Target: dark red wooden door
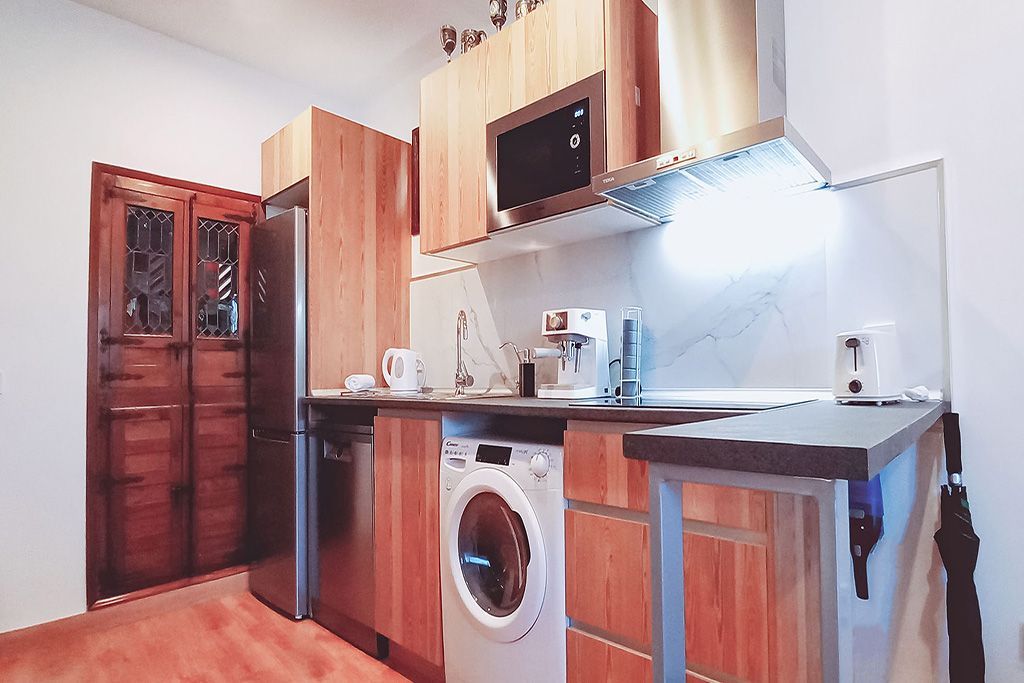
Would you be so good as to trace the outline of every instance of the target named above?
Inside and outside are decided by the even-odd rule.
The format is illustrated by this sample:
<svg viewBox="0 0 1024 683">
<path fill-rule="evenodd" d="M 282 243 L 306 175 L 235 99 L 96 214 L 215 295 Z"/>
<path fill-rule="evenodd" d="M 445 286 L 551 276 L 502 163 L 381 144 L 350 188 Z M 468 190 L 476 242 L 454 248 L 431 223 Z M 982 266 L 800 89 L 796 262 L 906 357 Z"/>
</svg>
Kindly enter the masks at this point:
<svg viewBox="0 0 1024 683">
<path fill-rule="evenodd" d="M 88 603 L 244 562 L 247 409 L 248 243 L 251 227 L 261 214 L 258 197 L 98 166 L 94 167 L 90 271 L 89 424 L 87 467 L 87 543 Z"/>
</svg>

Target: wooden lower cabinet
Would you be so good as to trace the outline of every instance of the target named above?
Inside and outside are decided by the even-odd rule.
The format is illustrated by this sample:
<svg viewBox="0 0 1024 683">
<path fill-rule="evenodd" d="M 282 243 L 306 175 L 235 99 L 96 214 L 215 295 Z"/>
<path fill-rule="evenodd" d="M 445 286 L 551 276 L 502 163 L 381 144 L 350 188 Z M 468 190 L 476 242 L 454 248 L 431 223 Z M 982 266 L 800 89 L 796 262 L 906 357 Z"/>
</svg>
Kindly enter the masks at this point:
<svg viewBox="0 0 1024 683">
<path fill-rule="evenodd" d="M 687 483 L 683 486 L 684 526 L 684 580 L 688 683 L 819 681 L 817 515 L 812 499 L 750 490 Z M 650 680 L 652 627 L 650 547 L 646 464 L 622 457 L 621 434 L 638 426 L 623 425 L 617 429 L 605 424 L 572 423 L 565 436 L 566 543 L 567 615 L 571 620 L 568 632 L 567 675 L 570 681 Z"/>
<path fill-rule="evenodd" d="M 245 562 L 247 465 L 247 417 L 245 403 L 240 404 L 200 405 L 193 408 L 193 447 L 192 482 L 193 496 L 192 519 L 192 565 L 194 573 L 202 574 Z"/>
<path fill-rule="evenodd" d="M 568 616 L 588 626 L 619 634 L 629 643 L 649 651 L 651 643 L 651 602 L 650 531 L 649 524 L 568 509 L 565 518 L 567 583 L 566 598 Z"/>
<path fill-rule="evenodd" d="M 607 640 L 587 634 L 575 628 L 568 628 L 567 633 L 567 670 L 568 683 L 592 683 L 600 681 L 614 681 L 629 682 L 648 681 L 652 679 L 652 661 L 650 655 L 630 649 Z"/>
<path fill-rule="evenodd" d="M 374 537 L 376 580 L 376 615 L 377 631 L 402 648 L 435 667 L 443 667 L 440 579 L 439 500 L 439 480 L 441 429 L 440 419 L 399 418 L 377 416 L 374 421 Z"/>
<path fill-rule="evenodd" d="M 687 655 L 689 669 L 716 675 L 726 674 L 725 680 L 769 681 L 769 635 L 767 550 L 764 546 L 684 532 L 684 579 Z"/>
<path fill-rule="evenodd" d="M 104 511 L 108 561 L 101 579 L 103 585 L 115 587 L 119 592 L 128 592 L 180 578 L 186 570 L 185 546 L 187 510 L 182 493 L 186 475 L 183 456 L 182 429 L 185 408 L 180 406 L 114 409 L 105 414 L 109 438 L 107 478 L 101 484 L 108 499 Z"/>
</svg>

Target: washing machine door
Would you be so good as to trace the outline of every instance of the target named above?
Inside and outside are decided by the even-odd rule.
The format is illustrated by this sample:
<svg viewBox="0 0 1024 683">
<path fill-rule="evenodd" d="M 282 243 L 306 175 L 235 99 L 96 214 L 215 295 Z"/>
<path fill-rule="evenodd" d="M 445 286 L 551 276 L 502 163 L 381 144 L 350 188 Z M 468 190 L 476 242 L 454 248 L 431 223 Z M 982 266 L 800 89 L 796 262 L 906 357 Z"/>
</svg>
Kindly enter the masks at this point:
<svg viewBox="0 0 1024 683">
<path fill-rule="evenodd" d="M 527 496 L 511 477 L 497 469 L 485 468 L 470 473 L 454 490 L 447 511 L 449 523 L 447 546 L 449 577 L 456 587 L 462 606 L 480 633 L 495 641 L 511 642 L 523 637 L 532 627 L 540 614 L 546 589 L 547 561 L 540 525 Z"/>
</svg>

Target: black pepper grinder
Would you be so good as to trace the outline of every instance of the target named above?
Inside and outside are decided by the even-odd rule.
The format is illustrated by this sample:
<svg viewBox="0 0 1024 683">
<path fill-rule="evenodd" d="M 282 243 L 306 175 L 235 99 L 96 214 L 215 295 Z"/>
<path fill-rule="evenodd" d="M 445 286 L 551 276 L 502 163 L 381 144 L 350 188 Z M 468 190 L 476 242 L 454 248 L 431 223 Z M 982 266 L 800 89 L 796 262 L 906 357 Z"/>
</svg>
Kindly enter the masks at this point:
<svg viewBox="0 0 1024 683">
<path fill-rule="evenodd" d="M 531 348 L 525 348 L 525 358 L 520 362 L 519 369 L 519 393 L 521 397 L 536 397 L 536 367 L 533 356 L 533 352 Z"/>
<path fill-rule="evenodd" d="M 518 388 L 520 397 L 536 397 L 536 383 L 535 366 L 532 349 L 526 347 L 522 352 L 517 345 L 512 342 L 505 342 L 501 344 L 500 348 L 511 346 L 516 355 L 518 363 Z"/>
</svg>

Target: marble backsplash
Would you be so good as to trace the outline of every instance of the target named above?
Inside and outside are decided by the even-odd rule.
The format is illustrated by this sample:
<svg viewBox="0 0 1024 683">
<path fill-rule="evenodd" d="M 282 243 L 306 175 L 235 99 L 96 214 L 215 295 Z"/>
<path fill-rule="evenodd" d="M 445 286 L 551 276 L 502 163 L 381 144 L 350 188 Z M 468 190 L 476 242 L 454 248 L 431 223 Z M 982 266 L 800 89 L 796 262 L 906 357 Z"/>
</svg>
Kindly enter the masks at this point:
<svg viewBox="0 0 1024 683">
<path fill-rule="evenodd" d="M 903 341 L 908 383 L 940 388 L 945 385 L 946 330 L 943 239 L 938 204 L 938 173 L 928 170 L 850 189 L 727 204 L 704 204 L 668 225 L 421 277 L 411 284 L 411 345 L 424 356 L 431 386 L 451 386 L 455 367 L 455 326 L 458 309 L 467 310 L 471 337 L 464 345 L 465 360 L 479 387 L 515 386 L 516 364 L 511 349 L 498 349 L 503 340 L 523 346 L 542 346 L 541 312 L 558 307 L 602 308 L 608 312 L 610 358 L 618 357 L 621 308 L 641 305 L 644 319 L 641 379 L 649 388 L 752 387 L 831 387 L 835 333 L 867 324 L 896 321 Z M 553 381 L 555 360 L 538 360 L 538 381 Z"/>
</svg>

